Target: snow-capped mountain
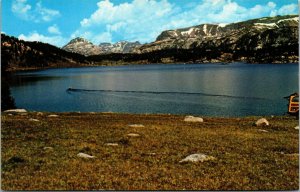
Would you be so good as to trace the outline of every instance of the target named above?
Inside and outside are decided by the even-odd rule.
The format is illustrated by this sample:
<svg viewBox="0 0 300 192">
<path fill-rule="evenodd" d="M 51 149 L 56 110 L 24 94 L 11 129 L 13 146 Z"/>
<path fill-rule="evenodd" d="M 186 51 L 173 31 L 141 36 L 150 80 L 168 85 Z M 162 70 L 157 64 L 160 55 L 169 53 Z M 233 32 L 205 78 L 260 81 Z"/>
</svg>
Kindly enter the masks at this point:
<svg viewBox="0 0 300 192">
<path fill-rule="evenodd" d="M 77 37 L 69 42 L 69 43 L 62 47 L 62 49 L 66 50 L 66 51 L 78 53 L 86 56 L 91 55 L 97 55 L 102 53 L 102 49 L 101 48 L 97 46 L 85 39 L 80 37 Z"/>
<path fill-rule="evenodd" d="M 137 41 L 135 42 L 121 41 L 114 44 L 108 43 L 101 43 L 97 46 L 85 39 L 80 37 L 77 37 L 61 48 L 69 52 L 73 52 L 85 55 L 85 56 L 102 54 L 111 53 L 130 53 L 136 48 L 140 47 L 142 45 Z"/>
<path fill-rule="evenodd" d="M 294 41 L 298 41 L 298 33 L 299 15 L 289 15 L 285 16 L 267 17 L 234 23 L 204 24 L 192 27 L 163 31 L 154 42 L 142 46 L 136 51 L 139 53 L 151 52 L 152 51 L 168 49 L 192 49 L 199 48 L 203 49 L 218 48 L 216 47 L 233 51 L 244 49 L 262 49 L 267 46 L 274 46 L 293 43 Z"/>
</svg>

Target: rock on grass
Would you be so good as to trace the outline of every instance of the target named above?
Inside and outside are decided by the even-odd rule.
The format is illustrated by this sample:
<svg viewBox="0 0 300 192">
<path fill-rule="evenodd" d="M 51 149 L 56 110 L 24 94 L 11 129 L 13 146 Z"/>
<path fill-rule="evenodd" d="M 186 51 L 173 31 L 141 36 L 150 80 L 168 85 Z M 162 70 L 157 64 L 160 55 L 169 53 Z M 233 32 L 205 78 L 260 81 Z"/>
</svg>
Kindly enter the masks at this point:
<svg viewBox="0 0 300 192">
<path fill-rule="evenodd" d="M 96 158 L 94 157 L 96 156 L 93 156 L 83 153 L 79 153 L 78 152 L 77 157 L 88 159 Z"/>
<path fill-rule="evenodd" d="M 35 122 L 39 122 L 39 120 L 38 119 L 30 118 L 29 121 Z"/>
<path fill-rule="evenodd" d="M 46 151 L 53 151 L 53 147 L 44 147 L 43 149 Z"/>
<path fill-rule="evenodd" d="M 127 126 L 130 126 L 128 127 L 137 128 L 144 128 L 145 126 L 141 124 L 131 124 Z"/>
<path fill-rule="evenodd" d="M 128 134 L 127 135 L 127 136 L 132 137 L 139 137 L 141 135 L 134 133 L 130 133 Z"/>
<path fill-rule="evenodd" d="M 104 145 L 109 146 L 118 146 L 120 144 L 116 143 L 107 143 Z"/>
<path fill-rule="evenodd" d="M 185 122 L 203 122 L 203 118 L 199 117 L 190 116 L 186 116 L 184 119 Z"/>
<path fill-rule="evenodd" d="M 48 117 L 53 118 L 54 117 L 58 117 L 58 115 L 54 114 L 50 114 L 52 115 L 48 115 Z"/>
<path fill-rule="evenodd" d="M 267 119 L 263 118 L 259 119 L 255 122 L 256 127 L 257 126 L 269 126 L 269 121 L 268 123 Z"/>
<path fill-rule="evenodd" d="M 269 131 L 262 129 L 258 129 L 259 133 L 260 132 L 268 133 Z"/>
<path fill-rule="evenodd" d="M 216 159 L 215 157 L 211 156 L 210 156 L 203 154 L 199 153 L 201 154 L 193 154 L 188 156 L 180 161 L 179 162 L 179 163 L 192 162 L 198 162 L 211 161 Z"/>
<path fill-rule="evenodd" d="M 6 110 L 3 112 L 8 113 L 26 113 L 28 112 L 24 109 L 9 109 L 11 110 Z"/>
</svg>

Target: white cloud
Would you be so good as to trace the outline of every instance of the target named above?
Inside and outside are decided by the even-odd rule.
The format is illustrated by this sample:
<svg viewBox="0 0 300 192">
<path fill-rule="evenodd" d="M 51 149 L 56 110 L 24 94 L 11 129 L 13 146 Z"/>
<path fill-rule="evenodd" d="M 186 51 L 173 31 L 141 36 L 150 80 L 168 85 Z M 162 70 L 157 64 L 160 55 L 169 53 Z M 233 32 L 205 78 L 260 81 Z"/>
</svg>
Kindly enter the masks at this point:
<svg viewBox="0 0 300 192">
<path fill-rule="evenodd" d="M 119 36 L 123 36 L 122 40 L 128 40 L 132 41 L 144 39 L 149 41 L 149 35 L 152 40 L 164 29 L 163 27 L 166 23 L 167 18 L 171 16 L 176 9 L 173 5 L 166 0 L 157 1 L 149 0 L 134 0 L 130 3 L 123 3 L 118 5 L 114 5 L 110 0 L 104 0 L 97 3 L 98 9 L 89 17 L 84 19 L 80 22 L 81 26 L 73 35 L 78 35 L 86 38 L 91 37 L 88 39 L 97 44 L 103 41 L 108 42 L 115 41 L 114 37 Z M 84 33 L 88 31 L 90 32 L 88 34 Z"/>
<path fill-rule="evenodd" d="M 122 28 L 126 27 L 127 23 L 122 21 L 123 22 L 118 22 L 114 24 L 108 24 L 106 27 L 108 31 L 110 31 L 114 32 L 120 30 Z"/>
<path fill-rule="evenodd" d="M 42 34 L 39 34 L 39 33 L 35 31 L 30 33 L 28 34 L 30 35 L 26 35 L 22 34 L 18 36 L 18 38 L 27 41 L 37 41 L 51 44 L 60 47 L 66 44 L 67 43 L 67 39 L 63 38 L 63 37 L 58 35 L 50 36 L 46 36 Z"/>
<path fill-rule="evenodd" d="M 243 15 L 247 10 L 246 8 L 241 6 L 234 2 L 228 2 L 224 4 L 221 11 L 217 10 L 216 10 L 210 14 L 207 15 L 208 18 L 202 20 L 209 20 L 206 22 L 232 22 L 237 20 L 237 17 L 239 20 L 243 20 L 245 16 Z"/>
<path fill-rule="evenodd" d="M 55 34 L 60 35 L 61 33 L 57 25 L 55 24 L 49 27 L 48 28 L 48 32 L 51 34 Z"/>
<path fill-rule="evenodd" d="M 297 14 L 298 10 L 298 5 L 296 4 L 288 4 L 290 5 L 285 5 L 281 7 L 278 11 L 278 14 L 281 15 L 285 15 L 292 14 L 296 12 Z"/>
<path fill-rule="evenodd" d="M 283 15 L 297 14 L 298 12 L 298 5 L 296 4 L 287 4 L 289 5 L 284 5 L 278 9 L 274 9 L 271 11 L 270 16 Z"/>
<path fill-rule="evenodd" d="M 277 6 L 276 5 L 274 2 L 268 2 L 267 6 L 268 4 L 268 8 L 269 7 L 273 9 Z"/>
<path fill-rule="evenodd" d="M 98 35 L 97 35 L 93 38 L 98 42 L 112 42 L 112 34 L 108 32 L 103 32 L 105 33 L 102 33 Z"/>
<path fill-rule="evenodd" d="M 31 19 L 31 17 L 29 13 L 29 12 L 31 9 L 31 5 L 27 4 L 26 0 L 16 0 L 12 3 L 12 7 L 11 9 L 13 13 L 14 13 L 21 18 L 25 19 L 23 20 L 27 20 Z"/>
<path fill-rule="evenodd" d="M 41 1 L 37 2 L 35 5 L 34 10 L 33 7 L 26 1 L 28 0 L 14 0 L 11 8 L 12 12 L 21 19 L 38 23 L 39 22 L 47 22 L 52 20 L 60 16 L 60 12 L 59 11 L 50 9 L 43 7 Z"/>
<path fill-rule="evenodd" d="M 56 10 L 48 9 L 42 6 L 41 2 L 38 2 L 36 5 L 36 12 L 41 18 L 41 20 L 46 21 L 50 21 L 55 18 L 59 16 L 60 16 L 60 12 Z"/>
</svg>

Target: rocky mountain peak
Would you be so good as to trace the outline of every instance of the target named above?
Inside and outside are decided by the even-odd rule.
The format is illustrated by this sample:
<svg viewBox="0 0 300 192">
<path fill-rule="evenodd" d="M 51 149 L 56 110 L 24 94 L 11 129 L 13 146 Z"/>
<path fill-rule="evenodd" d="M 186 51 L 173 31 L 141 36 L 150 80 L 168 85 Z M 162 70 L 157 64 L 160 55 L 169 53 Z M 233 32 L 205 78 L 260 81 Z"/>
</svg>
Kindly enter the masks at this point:
<svg viewBox="0 0 300 192">
<path fill-rule="evenodd" d="M 110 46 L 112 44 L 108 42 L 103 42 L 98 45 L 100 46 Z"/>
<path fill-rule="evenodd" d="M 103 51 L 105 53 L 130 53 L 134 51 L 134 49 L 140 47 L 141 45 L 138 41 L 134 42 L 122 41 L 120 41 L 113 44 L 109 43 L 100 43 L 99 46 Z"/>
<path fill-rule="evenodd" d="M 76 38 L 71 40 L 68 44 L 75 43 L 80 43 L 78 42 L 87 43 L 91 43 L 89 41 L 82 37 L 76 37 Z"/>
<path fill-rule="evenodd" d="M 141 46 L 141 45 L 137 40 L 136 42 L 120 41 L 114 44 L 107 42 L 100 43 L 99 45 L 95 45 L 87 40 L 83 38 L 79 37 L 76 38 L 71 40 L 69 43 L 62 47 L 64 50 L 81 54 L 88 56 L 90 55 L 94 55 L 110 53 L 129 53 L 133 52 L 133 50 Z"/>
<path fill-rule="evenodd" d="M 173 39 L 201 38 L 223 36 L 229 33 L 242 30 L 247 29 L 251 31 L 258 30 L 262 31 L 270 29 L 278 28 L 283 27 L 294 27 L 298 26 L 299 20 L 299 15 L 285 15 L 287 16 L 263 17 L 265 18 L 254 19 L 246 21 L 234 23 L 224 24 L 226 23 L 214 24 L 203 24 L 195 26 L 190 27 L 164 31 L 157 37 L 156 41 L 163 41 Z"/>
<path fill-rule="evenodd" d="M 183 49 L 187 50 L 196 49 L 200 49 L 204 51 L 215 49 L 219 50 L 223 49 L 231 53 L 242 50 L 246 51 L 253 50 L 269 49 L 269 47 L 276 47 L 286 45 L 297 44 L 298 40 L 298 33 L 299 15 L 286 15 L 284 16 L 267 17 L 234 23 L 206 24 L 202 24 L 190 27 L 164 31 L 157 37 L 156 41 L 142 46 L 136 50 L 139 53 L 145 53 L 165 49 L 163 50 L 172 49 Z M 290 42 L 286 42 L 288 38 Z"/>
</svg>

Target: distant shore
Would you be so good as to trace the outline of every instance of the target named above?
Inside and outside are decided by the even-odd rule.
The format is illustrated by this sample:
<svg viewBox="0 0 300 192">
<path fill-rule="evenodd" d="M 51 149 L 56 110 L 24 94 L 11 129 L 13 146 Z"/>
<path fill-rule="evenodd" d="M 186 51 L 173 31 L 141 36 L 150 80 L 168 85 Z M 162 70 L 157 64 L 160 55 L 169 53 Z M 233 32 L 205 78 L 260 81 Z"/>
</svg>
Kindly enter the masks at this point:
<svg viewBox="0 0 300 192">
<path fill-rule="evenodd" d="M 255 122 L 262 117 L 257 116 L 236 118 L 206 117 L 201 116 L 204 122 L 187 122 L 184 115 L 152 114 L 124 114 L 105 112 L 107 113 L 85 113 L 73 112 L 67 113 L 30 112 L 26 113 L 2 113 L 2 190 L 185 190 L 299 190 L 299 142 L 298 138 L 299 130 L 294 128 L 299 124 L 295 117 L 285 116 L 265 117 L 270 126 L 254 126 Z M 211 160 L 194 163 L 180 163 L 181 160 L 189 155 L 198 153 L 212 156 Z"/>
<path fill-rule="evenodd" d="M 230 62 L 232 63 L 224 62 L 202 63 L 181 62 L 171 63 L 149 63 L 129 62 L 110 62 L 100 63 L 76 65 L 71 65 L 67 67 L 65 66 L 56 66 L 54 65 L 46 67 L 26 67 L 8 68 L 5 72 L 12 73 L 18 72 L 35 71 L 52 69 L 56 69 L 75 68 L 96 67 L 106 67 L 121 66 L 140 65 L 153 65 L 151 64 L 157 65 L 161 65 L 180 64 L 203 64 L 207 65 L 211 64 L 230 65 L 236 63 L 242 63 L 251 65 L 252 64 L 259 64 L 263 65 L 274 64 L 300 64 L 296 62 L 294 63 L 253 63 L 241 62 L 235 61 L 237 62 Z"/>
</svg>

